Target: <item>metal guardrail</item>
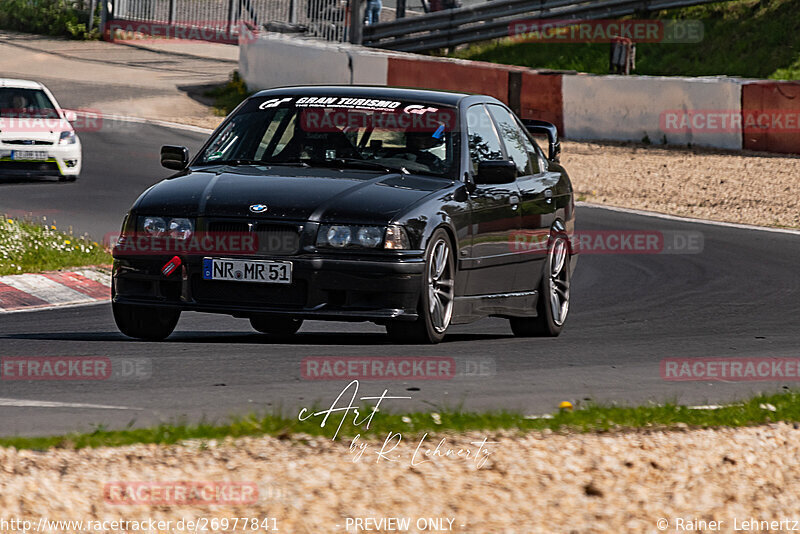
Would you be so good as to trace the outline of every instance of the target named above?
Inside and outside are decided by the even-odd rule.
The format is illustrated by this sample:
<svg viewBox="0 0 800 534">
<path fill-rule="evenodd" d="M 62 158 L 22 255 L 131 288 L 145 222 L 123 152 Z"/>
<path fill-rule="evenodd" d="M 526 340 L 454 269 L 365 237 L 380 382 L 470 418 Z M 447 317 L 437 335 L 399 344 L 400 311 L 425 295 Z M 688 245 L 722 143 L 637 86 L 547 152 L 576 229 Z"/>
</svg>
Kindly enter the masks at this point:
<svg viewBox="0 0 800 534">
<path fill-rule="evenodd" d="M 716 2 L 721 0 L 522 0 L 491 0 L 483 4 L 444 11 L 417 17 L 376 24 L 364 28 L 363 44 L 367 46 L 409 52 L 419 52 L 509 36 L 509 24 L 522 16 L 534 19 L 583 19 L 614 18 L 645 11 L 651 11 Z"/>
</svg>

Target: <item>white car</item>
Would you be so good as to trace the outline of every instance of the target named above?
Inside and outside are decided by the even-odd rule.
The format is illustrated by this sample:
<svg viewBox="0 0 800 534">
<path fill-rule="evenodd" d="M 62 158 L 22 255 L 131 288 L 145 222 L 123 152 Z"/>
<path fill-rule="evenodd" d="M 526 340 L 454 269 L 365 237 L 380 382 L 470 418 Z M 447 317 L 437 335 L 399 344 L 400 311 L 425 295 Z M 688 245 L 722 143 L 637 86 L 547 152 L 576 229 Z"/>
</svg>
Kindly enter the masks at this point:
<svg viewBox="0 0 800 534">
<path fill-rule="evenodd" d="M 75 181 L 81 172 L 82 156 L 81 143 L 71 123 L 77 120 L 75 112 L 62 110 L 52 94 L 43 84 L 33 81 L 0 78 L 0 177 L 9 176 L 29 177 L 40 176 L 57 176 L 60 181 Z"/>
</svg>

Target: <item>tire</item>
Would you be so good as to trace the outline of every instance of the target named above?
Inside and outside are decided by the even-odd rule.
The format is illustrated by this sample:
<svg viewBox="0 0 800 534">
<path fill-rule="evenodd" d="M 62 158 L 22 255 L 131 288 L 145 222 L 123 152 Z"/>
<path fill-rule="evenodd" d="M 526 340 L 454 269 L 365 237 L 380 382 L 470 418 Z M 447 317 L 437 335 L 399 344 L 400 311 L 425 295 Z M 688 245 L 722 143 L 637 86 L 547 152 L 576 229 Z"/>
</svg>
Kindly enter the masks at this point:
<svg viewBox="0 0 800 534">
<path fill-rule="evenodd" d="M 250 318 L 251 326 L 257 331 L 261 333 L 275 336 L 286 337 L 290 336 L 296 333 L 303 323 L 303 319 L 298 319 L 275 316 L 254 316 Z"/>
<path fill-rule="evenodd" d="M 551 238 L 539 291 L 536 308 L 537 312 L 537 317 L 511 318 L 510 323 L 512 331 L 517 337 L 556 337 L 561 333 L 569 310 L 569 298 L 570 278 L 569 269 L 570 257 L 567 239 L 563 235 L 557 234 Z"/>
<path fill-rule="evenodd" d="M 180 311 L 166 308 L 112 303 L 112 309 L 115 321 L 120 331 L 128 337 L 152 341 L 160 341 L 168 337 L 174 330 L 180 317 Z"/>
<path fill-rule="evenodd" d="M 433 344 L 441 342 L 444 338 L 452 316 L 454 299 L 455 265 L 453 247 L 447 233 L 442 229 L 437 229 L 429 240 L 425 256 L 425 269 L 421 280 L 422 284 L 420 302 L 418 308 L 419 317 L 415 322 L 392 321 L 386 324 L 387 332 L 392 341 L 402 343 L 428 343 Z"/>
</svg>

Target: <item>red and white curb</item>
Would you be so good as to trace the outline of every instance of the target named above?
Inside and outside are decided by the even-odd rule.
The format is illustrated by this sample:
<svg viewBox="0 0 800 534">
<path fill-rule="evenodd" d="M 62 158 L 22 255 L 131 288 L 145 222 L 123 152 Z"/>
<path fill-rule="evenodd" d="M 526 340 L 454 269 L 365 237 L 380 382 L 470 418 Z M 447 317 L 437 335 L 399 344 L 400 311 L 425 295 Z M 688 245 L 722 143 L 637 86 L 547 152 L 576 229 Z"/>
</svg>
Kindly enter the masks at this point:
<svg viewBox="0 0 800 534">
<path fill-rule="evenodd" d="M 93 268 L 57 271 L 30 274 L 11 275 L 0 277 L 0 314 L 6 313 L 37 310 L 57 307 L 74 306 L 102 303 L 110 300 L 111 274 L 105 270 Z"/>
</svg>

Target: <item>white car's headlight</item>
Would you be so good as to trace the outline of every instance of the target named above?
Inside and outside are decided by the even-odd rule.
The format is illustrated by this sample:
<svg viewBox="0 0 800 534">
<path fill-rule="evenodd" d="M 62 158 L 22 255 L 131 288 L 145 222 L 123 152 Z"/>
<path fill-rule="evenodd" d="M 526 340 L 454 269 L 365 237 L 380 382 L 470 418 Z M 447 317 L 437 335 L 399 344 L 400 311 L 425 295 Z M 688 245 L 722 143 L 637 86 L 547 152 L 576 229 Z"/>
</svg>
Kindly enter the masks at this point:
<svg viewBox="0 0 800 534">
<path fill-rule="evenodd" d="M 76 135 L 74 131 L 62 131 L 58 143 L 59 145 L 72 144 L 76 144 Z"/>
</svg>

